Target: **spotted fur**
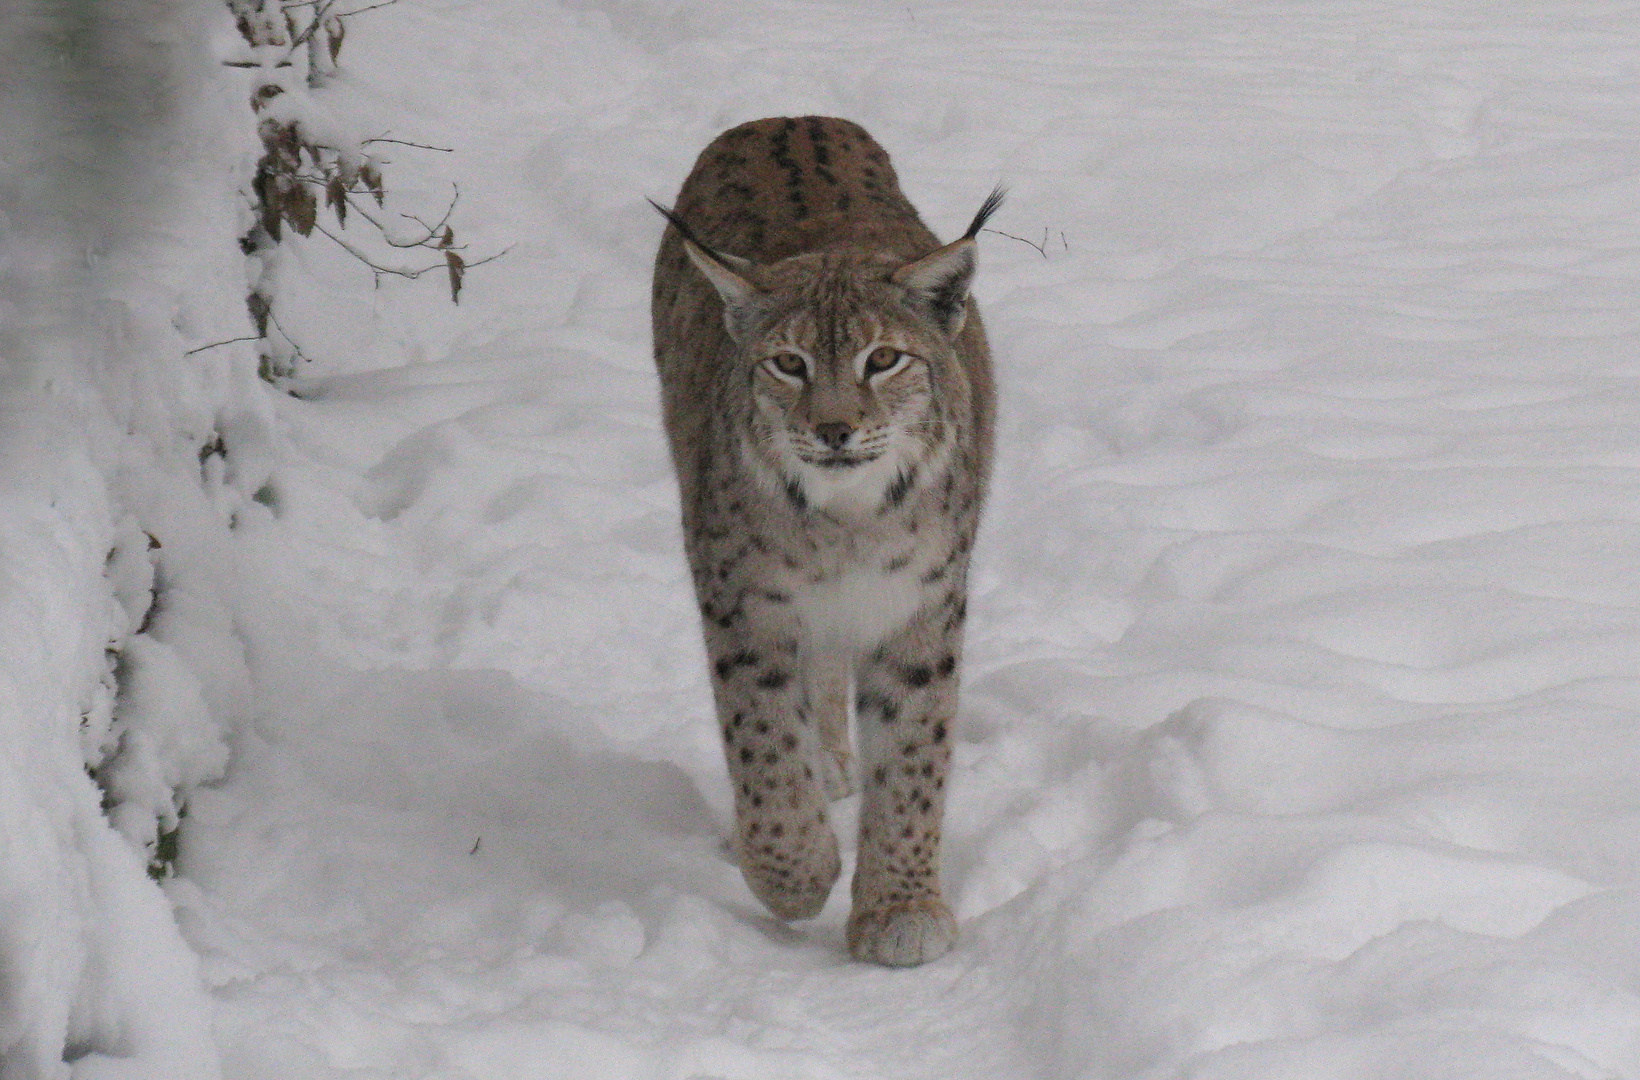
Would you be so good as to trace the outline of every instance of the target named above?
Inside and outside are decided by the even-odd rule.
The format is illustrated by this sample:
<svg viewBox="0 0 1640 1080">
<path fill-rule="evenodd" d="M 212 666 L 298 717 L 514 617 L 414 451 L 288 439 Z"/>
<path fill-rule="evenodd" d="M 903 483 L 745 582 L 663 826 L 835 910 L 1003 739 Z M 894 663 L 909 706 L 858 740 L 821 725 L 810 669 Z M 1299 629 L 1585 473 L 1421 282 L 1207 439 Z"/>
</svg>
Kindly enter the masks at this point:
<svg viewBox="0 0 1640 1080">
<path fill-rule="evenodd" d="M 843 119 L 809 117 L 760 119 L 723 133 L 704 150 L 674 203 L 655 264 L 652 314 L 665 422 L 681 493 L 685 542 L 702 617 L 714 693 L 735 795 L 737 857 L 752 891 L 781 918 L 811 917 L 822 908 L 840 869 L 827 803 L 855 787 L 848 731 L 851 706 L 858 731 L 862 801 L 848 945 L 860 959 L 898 966 L 922 963 L 946 952 L 956 931 L 940 889 L 940 835 L 965 614 L 968 563 L 991 469 L 994 403 L 988 346 L 967 291 L 974 267 L 974 236 L 1001 199 L 993 192 L 963 238 L 942 247 L 905 198 L 887 155 L 863 129 Z"/>
</svg>

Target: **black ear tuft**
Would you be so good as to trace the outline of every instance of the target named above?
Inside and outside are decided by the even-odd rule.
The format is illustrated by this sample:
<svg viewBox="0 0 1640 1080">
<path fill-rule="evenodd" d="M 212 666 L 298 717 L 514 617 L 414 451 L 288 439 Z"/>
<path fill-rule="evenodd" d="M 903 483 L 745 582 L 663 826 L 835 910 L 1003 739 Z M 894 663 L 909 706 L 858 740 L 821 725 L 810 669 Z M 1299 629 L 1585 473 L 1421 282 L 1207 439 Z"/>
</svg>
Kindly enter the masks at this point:
<svg viewBox="0 0 1640 1080">
<path fill-rule="evenodd" d="M 998 184 L 983 202 L 964 235 L 963 239 L 972 239 L 978 234 L 992 215 L 1000 208 L 1006 197 L 1006 189 Z"/>
<path fill-rule="evenodd" d="M 745 260 L 739 260 L 720 252 L 703 242 L 675 211 L 663 206 L 652 199 L 645 199 L 658 212 L 677 230 L 684 240 L 693 245 L 704 255 L 727 270 L 741 274 L 746 268 Z"/>
<path fill-rule="evenodd" d="M 652 199 L 646 198 L 647 202 L 687 239 L 702 246 L 689 227 L 675 211 L 664 206 Z"/>
<path fill-rule="evenodd" d="M 742 341 L 762 310 L 763 294 L 757 285 L 746 276 L 756 270 L 748 260 L 720 252 L 702 243 L 679 215 L 650 200 L 651 204 L 680 234 L 685 255 L 715 289 L 723 303 L 725 326 L 732 339 Z"/>
<path fill-rule="evenodd" d="M 1005 200 L 1005 190 L 998 186 L 987 196 L 963 236 L 922 258 L 902 266 L 891 275 L 891 280 L 907 288 L 914 299 L 951 335 L 957 334 L 965 324 L 969 289 L 975 269 L 976 236 Z"/>
</svg>

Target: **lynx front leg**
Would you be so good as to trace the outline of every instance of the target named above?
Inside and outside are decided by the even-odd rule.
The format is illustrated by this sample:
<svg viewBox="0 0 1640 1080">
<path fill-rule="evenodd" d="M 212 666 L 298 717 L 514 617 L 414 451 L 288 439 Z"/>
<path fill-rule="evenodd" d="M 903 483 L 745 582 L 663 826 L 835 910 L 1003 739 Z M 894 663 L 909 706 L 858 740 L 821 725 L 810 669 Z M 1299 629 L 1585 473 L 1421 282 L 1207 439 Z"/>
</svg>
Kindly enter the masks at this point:
<svg viewBox="0 0 1640 1080">
<path fill-rule="evenodd" d="M 957 933 L 954 918 L 942 898 L 940 882 L 941 827 L 950 754 L 950 725 L 956 706 L 960 619 L 942 611 L 917 622 L 863 661 L 858 672 L 857 716 L 861 735 L 863 794 L 860 819 L 859 852 L 848 931 L 849 950 L 858 959 L 891 966 L 913 966 L 937 958 L 949 949 Z"/>
<path fill-rule="evenodd" d="M 807 703 L 815 724 L 818 744 L 816 761 L 823 789 L 830 800 L 842 799 L 856 791 L 848 725 L 850 663 L 843 656 L 821 655 L 811 658 L 807 681 Z"/>
<path fill-rule="evenodd" d="M 752 891 L 775 915 L 785 919 L 810 918 L 821 910 L 840 871 L 837 841 L 826 816 L 827 800 L 811 761 L 816 739 L 800 701 L 803 695 L 794 639 L 725 633 L 708 638 L 715 694 L 730 775 L 734 786 L 737 826 L 736 850 L 741 870 Z"/>
</svg>

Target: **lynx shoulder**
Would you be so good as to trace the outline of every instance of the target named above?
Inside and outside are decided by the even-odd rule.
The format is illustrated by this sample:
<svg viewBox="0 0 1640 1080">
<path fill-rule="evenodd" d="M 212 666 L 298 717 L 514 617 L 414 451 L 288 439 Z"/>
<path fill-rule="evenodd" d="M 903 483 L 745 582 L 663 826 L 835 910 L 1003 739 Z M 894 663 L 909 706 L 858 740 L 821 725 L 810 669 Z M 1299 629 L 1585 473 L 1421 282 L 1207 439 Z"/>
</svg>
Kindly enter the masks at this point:
<svg viewBox="0 0 1640 1080">
<path fill-rule="evenodd" d="M 681 492 L 685 543 L 703 621 L 712 685 L 736 799 L 736 854 L 749 887 L 777 916 L 802 919 L 820 911 L 840 870 L 827 800 L 861 790 L 860 838 L 847 938 L 856 957 L 897 967 L 922 963 L 946 952 L 956 933 L 939 878 L 940 832 L 960 664 L 968 564 L 991 467 L 994 393 L 987 341 L 969 293 L 978 232 L 1002 199 L 993 191 L 962 238 L 942 246 L 905 198 L 887 154 L 862 128 L 843 119 L 810 117 L 761 119 L 723 133 L 702 152 L 670 211 L 655 267 L 651 313 L 665 424 Z M 859 732 L 858 781 L 848 732 L 851 711 Z"/>
</svg>

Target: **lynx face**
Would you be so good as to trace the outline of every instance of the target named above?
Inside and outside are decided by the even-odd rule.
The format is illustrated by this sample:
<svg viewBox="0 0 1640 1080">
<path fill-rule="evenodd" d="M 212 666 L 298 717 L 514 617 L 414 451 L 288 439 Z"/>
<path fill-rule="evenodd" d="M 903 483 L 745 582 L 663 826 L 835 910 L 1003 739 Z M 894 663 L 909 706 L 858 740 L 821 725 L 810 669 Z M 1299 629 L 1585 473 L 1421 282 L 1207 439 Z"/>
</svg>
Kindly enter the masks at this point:
<svg viewBox="0 0 1640 1080">
<path fill-rule="evenodd" d="M 688 257 L 716 288 L 724 306 L 724 324 L 739 366 L 747 372 L 752 406 L 746 416 L 747 458 L 764 487 L 784 489 L 793 502 L 856 515 L 897 502 L 928 463 L 940 459 L 950 436 L 947 414 L 967 412 L 972 394 L 967 374 L 957 355 L 957 337 L 965 326 L 968 285 L 974 269 L 973 243 L 967 237 L 916 261 L 896 262 L 877 255 L 836 252 L 801 254 L 764 267 L 686 242 Z"/>
<path fill-rule="evenodd" d="M 888 269 L 866 265 L 802 268 L 809 283 L 815 283 L 814 270 L 831 271 L 829 288 L 792 297 L 740 347 L 751 399 L 746 445 L 749 457 L 764 483 L 798 493 L 807 504 L 840 512 L 868 512 L 881 506 L 945 450 L 950 434 L 936 386 L 965 383 L 945 329 L 916 314 L 914 296 L 888 279 Z"/>
</svg>

